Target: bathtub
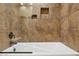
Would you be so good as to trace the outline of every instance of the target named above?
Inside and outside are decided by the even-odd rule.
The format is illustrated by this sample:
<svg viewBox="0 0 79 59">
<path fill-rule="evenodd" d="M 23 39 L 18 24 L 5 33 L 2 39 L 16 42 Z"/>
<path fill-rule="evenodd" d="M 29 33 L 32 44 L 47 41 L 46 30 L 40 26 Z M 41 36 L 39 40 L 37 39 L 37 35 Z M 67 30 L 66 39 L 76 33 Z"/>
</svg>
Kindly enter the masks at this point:
<svg viewBox="0 0 79 59">
<path fill-rule="evenodd" d="M 3 51 L 2 50 L 2 54 L 1 52 L 0 55 L 38 55 L 36 56 L 41 55 L 42 56 L 43 55 L 47 55 L 48 57 L 48 55 L 52 56 L 56 55 L 54 56 L 61 55 L 79 55 L 79 53 L 72 49 L 60 42 L 41 42 L 27 43 L 20 42 L 15 45 L 13 45 L 13 46 L 8 48 Z M 15 52 L 14 50 L 15 48 Z"/>
</svg>

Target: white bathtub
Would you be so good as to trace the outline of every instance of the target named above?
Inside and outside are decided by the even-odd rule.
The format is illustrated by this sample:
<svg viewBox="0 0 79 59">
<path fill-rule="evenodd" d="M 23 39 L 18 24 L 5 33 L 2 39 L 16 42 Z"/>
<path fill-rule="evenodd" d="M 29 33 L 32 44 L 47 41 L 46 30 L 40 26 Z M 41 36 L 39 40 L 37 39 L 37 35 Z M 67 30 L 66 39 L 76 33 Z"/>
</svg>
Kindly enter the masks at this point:
<svg viewBox="0 0 79 59">
<path fill-rule="evenodd" d="M 0 53 L 0 55 L 53 55 L 51 56 L 56 55 L 79 55 L 79 53 L 75 51 L 67 46 L 60 42 L 36 42 L 38 43 L 35 42 L 33 43 L 18 43 L 15 45 L 11 47 L 10 47 L 7 49 L 1 52 L 12 52 L 14 53 Z M 16 53 L 18 52 L 33 52 L 31 53 Z M 17 50 L 14 52 L 13 51 L 13 47 L 14 48 Z"/>
</svg>

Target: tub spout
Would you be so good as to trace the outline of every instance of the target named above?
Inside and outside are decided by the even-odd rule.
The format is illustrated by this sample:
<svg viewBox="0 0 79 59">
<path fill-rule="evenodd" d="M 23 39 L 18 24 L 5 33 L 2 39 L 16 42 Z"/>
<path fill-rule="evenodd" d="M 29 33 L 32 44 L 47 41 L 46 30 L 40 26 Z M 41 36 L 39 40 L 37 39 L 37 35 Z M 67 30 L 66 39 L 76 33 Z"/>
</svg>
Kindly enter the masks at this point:
<svg viewBox="0 0 79 59">
<path fill-rule="evenodd" d="M 13 52 L 17 51 L 16 50 L 16 48 L 13 48 Z"/>
</svg>

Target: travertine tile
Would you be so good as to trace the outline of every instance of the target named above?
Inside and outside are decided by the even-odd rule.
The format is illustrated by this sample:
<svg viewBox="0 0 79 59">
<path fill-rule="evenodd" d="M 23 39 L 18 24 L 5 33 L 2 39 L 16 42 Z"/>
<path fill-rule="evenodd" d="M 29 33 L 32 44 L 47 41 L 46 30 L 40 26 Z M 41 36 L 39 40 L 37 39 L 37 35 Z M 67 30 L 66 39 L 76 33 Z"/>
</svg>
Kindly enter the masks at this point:
<svg viewBox="0 0 79 59">
<path fill-rule="evenodd" d="M 78 44 L 79 46 L 79 10 L 78 12 L 79 6 L 78 8 L 79 4 L 67 4 L 69 3 L 65 4 L 64 3 L 62 4 L 41 4 L 43 3 L 35 4 L 37 3 L 33 4 L 33 9 L 32 14 L 37 14 L 37 19 L 26 18 L 22 17 L 19 16 L 19 9 L 20 5 L 18 4 L 7 4 L 3 3 L 5 4 L 0 4 L 0 51 L 4 50 L 5 48 L 9 47 L 10 44 L 8 36 L 9 32 L 12 31 L 15 35 L 15 37 L 21 37 L 22 39 L 18 41 L 25 42 L 53 42 L 58 41 L 62 42 L 67 45 L 76 50 L 77 51 L 79 51 Z M 49 18 L 44 18 L 43 16 L 43 19 L 40 15 L 40 8 L 42 7 L 48 7 L 50 11 L 48 17 Z"/>
</svg>

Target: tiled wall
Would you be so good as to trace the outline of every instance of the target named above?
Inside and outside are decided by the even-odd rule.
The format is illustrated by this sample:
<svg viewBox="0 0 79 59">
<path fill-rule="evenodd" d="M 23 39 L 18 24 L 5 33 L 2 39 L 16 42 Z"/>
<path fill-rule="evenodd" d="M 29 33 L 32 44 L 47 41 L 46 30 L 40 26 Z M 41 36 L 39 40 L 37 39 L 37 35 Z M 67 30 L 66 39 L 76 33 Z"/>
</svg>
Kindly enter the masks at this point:
<svg viewBox="0 0 79 59">
<path fill-rule="evenodd" d="M 20 37 L 23 38 L 19 41 L 28 42 L 51 42 L 60 41 L 74 49 L 78 51 L 79 51 L 78 44 L 79 46 L 79 32 L 78 34 L 79 30 L 79 10 L 78 12 L 79 8 L 79 4 L 33 4 L 33 14 L 37 14 L 37 19 L 30 19 L 24 18 L 19 16 L 19 12 L 18 12 L 20 5 L 18 4 L 0 4 L 0 51 L 8 47 L 9 47 L 9 40 L 8 35 L 10 31 L 14 32 L 14 33 L 16 37 Z M 43 7 L 48 7 L 50 11 L 48 16 L 50 17 L 47 18 L 43 18 L 45 17 L 41 18 L 40 15 L 40 8 Z"/>
<path fill-rule="evenodd" d="M 38 19 L 33 19 L 21 18 L 19 15 L 19 10 L 20 4 L 0 4 L 0 50 L 2 50 L 8 47 L 9 47 L 9 42 L 10 44 L 8 36 L 9 32 L 13 32 L 15 35 L 15 37 L 19 37 L 23 38 L 19 41 L 28 42 L 48 42 L 48 41 L 50 42 L 55 41 L 59 41 L 59 28 L 60 30 L 59 25 L 59 15 L 60 17 L 59 12 L 60 14 L 59 9 L 59 7 L 58 9 L 59 4 L 33 4 L 33 14 L 36 13 L 38 17 L 36 18 Z M 49 17 L 44 19 L 44 16 L 43 19 L 40 17 L 40 8 L 42 7 L 48 7 L 50 11 L 49 10 L 49 15 L 48 15 Z"/>
<path fill-rule="evenodd" d="M 79 44 L 79 6 L 78 8 L 79 4 L 63 4 L 62 3 L 63 7 L 61 11 L 63 12 L 64 10 L 64 13 L 61 13 L 62 17 L 61 18 L 62 22 L 61 20 L 61 36 L 62 42 L 69 46 L 77 51 L 79 51 L 79 46 L 78 48 Z"/>
<path fill-rule="evenodd" d="M 9 47 L 9 42 L 10 44 L 9 40 L 8 35 L 10 31 L 12 31 L 16 33 L 19 31 L 17 30 L 18 24 L 17 26 L 18 22 L 17 24 L 18 18 L 17 13 L 18 15 L 17 10 L 17 5 L 15 4 L 0 4 L 0 51 L 8 47 Z M 16 26 L 15 27 L 15 25 L 16 25 Z M 16 34 L 16 35 L 17 35 L 18 34 Z"/>
<path fill-rule="evenodd" d="M 20 18 L 21 21 L 22 19 L 21 24 L 21 28 L 22 40 L 20 41 L 23 41 L 26 42 L 24 41 L 29 42 L 27 41 L 34 42 L 46 42 L 59 41 L 59 28 L 60 30 L 59 25 L 60 25 L 59 22 L 59 16 L 60 18 L 59 12 L 60 14 L 59 7 L 58 9 L 59 4 L 33 4 L 33 12 L 32 10 L 33 14 L 36 14 L 37 15 L 37 19 L 30 19 L 24 18 Z M 49 9 L 49 11 L 48 18 L 47 18 L 43 16 L 43 18 L 41 18 L 40 13 L 40 11 L 41 7 L 45 7 L 43 8 L 48 7 Z"/>
</svg>

